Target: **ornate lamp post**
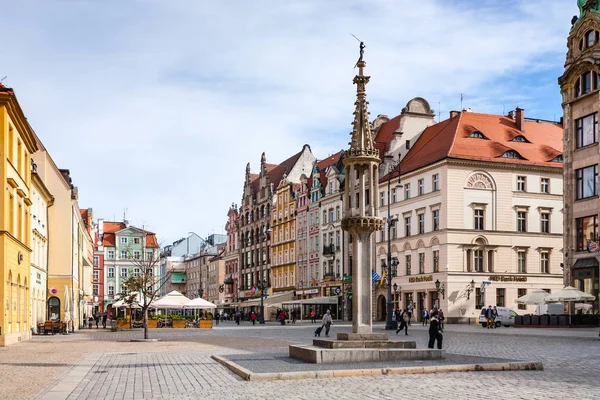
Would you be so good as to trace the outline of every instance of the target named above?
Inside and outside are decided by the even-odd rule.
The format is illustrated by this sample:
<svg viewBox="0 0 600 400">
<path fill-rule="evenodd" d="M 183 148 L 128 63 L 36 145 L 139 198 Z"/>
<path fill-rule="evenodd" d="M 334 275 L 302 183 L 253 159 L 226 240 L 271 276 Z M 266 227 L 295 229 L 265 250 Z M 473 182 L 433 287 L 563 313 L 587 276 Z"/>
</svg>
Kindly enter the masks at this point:
<svg viewBox="0 0 600 400">
<path fill-rule="evenodd" d="M 271 229 L 267 227 L 266 222 L 267 220 L 266 215 L 263 215 L 262 239 L 264 243 L 261 250 L 260 265 L 260 276 L 259 281 L 261 293 L 260 302 L 260 307 L 259 324 L 265 324 L 264 313 L 264 292 L 267 282 L 264 278 L 263 264 L 267 261 L 263 257 L 265 253 L 262 251 L 266 246 L 266 241 L 268 240 Z"/>
<path fill-rule="evenodd" d="M 391 227 L 397 222 L 397 218 L 391 218 L 391 182 L 395 171 L 398 171 L 398 181 L 395 188 L 401 188 L 400 179 L 400 159 L 396 161 L 392 160 L 388 166 L 387 183 L 387 252 L 387 281 L 387 294 L 388 302 L 387 300 L 386 330 L 397 330 L 397 323 L 392 318 L 393 309 L 392 292 L 392 278 L 396 275 L 395 268 L 398 264 L 397 259 L 393 264 L 391 253 Z M 397 156 L 400 158 L 400 154 Z M 394 266 L 394 272 L 392 269 Z"/>
<path fill-rule="evenodd" d="M 393 286 L 393 292 L 397 299 L 398 299 L 397 302 L 396 309 L 398 309 L 400 304 L 401 289 L 402 288 L 398 286 L 397 283 L 394 283 Z"/>
<path fill-rule="evenodd" d="M 470 298 L 470 294 L 475 288 L 475 282 L 476 281 L 472 280 L 466 290 L 467 294 L 467 300 L 471 299 Z"/>
<path fill-rule="evenodd" d="M 439 279 L 437 279 L 435 283 L 436 290 L 438 294 L 438 298 L 440 293 L 442 294 L 442 297 L 444 300 L 445 296 L 445 285 L 440 283 Z"/>
</svg>

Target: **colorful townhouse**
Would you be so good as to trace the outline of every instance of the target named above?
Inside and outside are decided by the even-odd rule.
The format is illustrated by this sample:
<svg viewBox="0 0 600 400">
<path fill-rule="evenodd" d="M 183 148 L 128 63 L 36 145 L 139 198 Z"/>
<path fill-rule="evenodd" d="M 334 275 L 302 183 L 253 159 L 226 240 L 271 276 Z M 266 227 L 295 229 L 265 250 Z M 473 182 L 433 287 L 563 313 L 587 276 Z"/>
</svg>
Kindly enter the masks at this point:
<svg viewBox="0 0 600 400">
<path fill-rule="evenodd" d="M 224 302 L 230 304 L 237 301 L 239 290 L 239 239 L 238 235 L 239 221 L 239 213 L 237 204 L 232 204 L 227 213 L 227 222 L 225 228 L 227 236 L 223 258 L 225 266 L 224 287 Z"/>
<path fill-rule="evenodd" d="M 0 220 L 0 278 L 0 303 L 3 310 L 0 314 L 0 347 L 29 339 L 31 335 L 30 325 L 31 279 L 31 226 L 30 209 L 32 202 L 31 156 L 37 149 L 35 134 L 29 125 L 12 89 L 0 84 L 0 177 L 6 189 L 0 199 L 0 209 L 2 213 Z"/>
</svg>

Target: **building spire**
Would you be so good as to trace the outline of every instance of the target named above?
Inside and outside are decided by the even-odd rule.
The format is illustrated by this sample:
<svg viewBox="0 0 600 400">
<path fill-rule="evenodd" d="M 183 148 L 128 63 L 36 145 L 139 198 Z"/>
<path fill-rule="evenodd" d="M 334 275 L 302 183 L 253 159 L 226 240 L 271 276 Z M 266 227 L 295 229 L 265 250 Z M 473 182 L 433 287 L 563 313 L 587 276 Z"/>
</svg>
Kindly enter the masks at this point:
<svg viewBox="0 0 600 400">
<path fill-rule="evenodd" d="M 370 76 L 364 76 L 364 70 L 366 63 L 363 59 L 363 54 L 365 46 L 362 41 L 360 44 L 360 57 L 356 65 L 359 70 L 358 74 L 353 78 L 353 83 L 357 85 L 357 98 L 355 102 L 355 106 L 352 136 L 348 156 L 371 156 L 378 157 L 378 152 L 374 147 L 369 120 L 368 103 L 366 99 L 366 84 L 370 81 Z"/>
</svg>

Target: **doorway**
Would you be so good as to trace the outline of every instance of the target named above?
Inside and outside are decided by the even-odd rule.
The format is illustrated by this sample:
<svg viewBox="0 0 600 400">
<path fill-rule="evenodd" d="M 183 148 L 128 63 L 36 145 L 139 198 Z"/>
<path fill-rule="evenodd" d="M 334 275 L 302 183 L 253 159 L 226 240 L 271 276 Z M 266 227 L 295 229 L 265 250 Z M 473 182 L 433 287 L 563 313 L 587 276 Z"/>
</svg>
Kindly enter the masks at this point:
<svg viewBox="0 0 600 400">
<path fill-rule="evenodd" d="M 377 320 L 380 321 L 386 321 L 387 311 L 386 309 L 387 305 L 385 296 L 381 295 L 380 295 L 377 300 Z"/>
</svg>

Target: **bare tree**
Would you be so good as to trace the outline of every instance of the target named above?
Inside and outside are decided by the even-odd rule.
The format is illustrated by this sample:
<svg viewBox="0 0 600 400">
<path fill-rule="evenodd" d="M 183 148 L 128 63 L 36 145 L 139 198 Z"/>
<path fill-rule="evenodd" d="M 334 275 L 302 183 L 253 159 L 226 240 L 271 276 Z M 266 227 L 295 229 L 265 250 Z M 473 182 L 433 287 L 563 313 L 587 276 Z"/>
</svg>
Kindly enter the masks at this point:
<svg viewBox="0 0 600 400">
<path fill-rule="evenodd" d="M 141 252 L 128 249 L 127 254 L 133 265 L 134 271 L 126 280 L 122 282 L 122 293 L 117 294 L 118 298 L 131 307 L 135 304 L 139 305 L 142 311 L 143 317 L 144 339 L 148 339 L 148 310 L 151 304 L 156 298 L 160 296 L 160 291 L 169 279 L 170 271 L 166 271 L 164 276 L 160 276 L 160 271 L 157 277 L 154 272 L 159 263 L 160 258 L 153 247 L 150 256 L 145 245 Z"/>
</svg>

